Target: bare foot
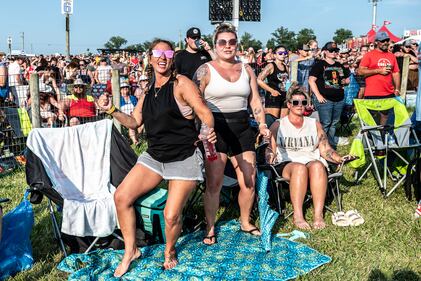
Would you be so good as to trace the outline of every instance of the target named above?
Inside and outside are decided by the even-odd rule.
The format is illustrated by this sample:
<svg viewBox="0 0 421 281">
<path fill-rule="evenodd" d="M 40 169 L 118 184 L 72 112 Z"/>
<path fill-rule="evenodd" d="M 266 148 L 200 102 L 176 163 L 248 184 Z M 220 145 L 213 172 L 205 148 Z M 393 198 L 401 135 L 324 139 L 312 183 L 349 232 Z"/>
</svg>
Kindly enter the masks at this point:
<svg viewBox="0 0 421 281">
<path fill-rule="evenodd" d="M 121 262 L 118 266 L 114 273 L 114 277 L 120 277 L 124 275 L 127 271 L 132 261 L 140 257 L 141 255 L 141 253 L 137 247 L 134 252 L 131 252 L 125 251 L 123 258 Z"/>
<path fill-rule="evenodd" d="M 168 253 L 164 253 L 165 258 L 163 266 L 165 270 L 171 269 L 175 267 L 178 263 L 178 261 L 176 255 L 176 251 L 174 250 Z"/>
<path fill-rule="evenodd" d="M 207 237 L 206 235 L 203 239 L 203 243 L 210 246 L 216 243 L 217 243 L 217 237 L 214 230 L 214 226 L 213 228 L 212 226 L 210 230 L 207 230 Z"/>
<path fill-rule="evenodd" d="M 319 229 L 317 230 L 324 229 L 326 226 L 326 224 L 323 218 L 315 218 L 313 224 L 314 229 Z"/>
<path fill-rule="evenodd" d="M 293 223 L 297 228 L 305 230 L 310 230 L 311 228 L 310 226 L 305 219 L 293 219 Z"/>
</svg>

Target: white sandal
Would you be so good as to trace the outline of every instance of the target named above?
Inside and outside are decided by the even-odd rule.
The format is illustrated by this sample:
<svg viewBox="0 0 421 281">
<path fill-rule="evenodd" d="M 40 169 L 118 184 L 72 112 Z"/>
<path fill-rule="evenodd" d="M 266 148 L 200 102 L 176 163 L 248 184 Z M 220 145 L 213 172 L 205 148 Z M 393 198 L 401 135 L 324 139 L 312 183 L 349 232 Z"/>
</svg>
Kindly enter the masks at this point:
<svg viewBox="0 0 421 281">
<path fill-rule="evenodd" d="M 357 210 L 351 210 L 347 212 L 345 214 L 349 222 L 349 225 L 353 226 L 357 226 L 362 224 L 365 222 L 361 215 L 359 214 Z"/>
<path fill-rule="evenodd" d="M 332 214 L 332 223 L 337 226 L 344 227 L 349 226 L 350 224 L 350 222 L 348 218 L 344 212 L 336 212 Z"/>
</svg>

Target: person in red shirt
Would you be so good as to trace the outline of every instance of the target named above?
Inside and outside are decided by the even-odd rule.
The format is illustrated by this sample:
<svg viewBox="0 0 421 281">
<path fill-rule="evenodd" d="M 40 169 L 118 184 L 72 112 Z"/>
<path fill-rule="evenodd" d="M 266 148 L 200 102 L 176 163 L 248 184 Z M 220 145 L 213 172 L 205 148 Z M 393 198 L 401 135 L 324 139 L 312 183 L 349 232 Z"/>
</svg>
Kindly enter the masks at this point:
<svg viewBox="0 0 421 281">
<path fill-rule="evenodd" d="M 369 99 L 376 99 L 393 98 L 400 95 L 399 91 L 400 85 L 400 76 L 399 69 L 396 58 L 392 53 L 388 52 L 388 48 L 390 41 L 390 36 L 385 32 L 381 31 L 376 33 L 375 39 L 376 47 L 374 50 L 365 54 L 361 61 L 358 71 L 358 75 L 365 77 L 366 87 L 364 94 L 364 98 Z M 388 117 L 388 112 L 380 112 L 380 124 L 385 125 Z"/>
</svg>

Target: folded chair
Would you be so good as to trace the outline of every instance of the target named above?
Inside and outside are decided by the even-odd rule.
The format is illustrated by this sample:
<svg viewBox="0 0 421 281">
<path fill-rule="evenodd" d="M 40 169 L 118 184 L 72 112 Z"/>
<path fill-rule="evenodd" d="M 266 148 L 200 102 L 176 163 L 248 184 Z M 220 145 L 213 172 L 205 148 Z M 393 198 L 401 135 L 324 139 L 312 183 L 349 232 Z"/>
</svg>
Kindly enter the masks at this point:
<svg viewBox="0 0 421 281">
<path fill-rule="evenodd" d="M 264 154 L 267 144 L 259 146 L 256 152 L 257 156 L 257 169 L 261 171 L 265 171 L 268 175 L 270 183 L 270 187 L 268 188 L 269 196 L 272 200 L 272 206 L 278 213 L 283 215 L 284 219 L 286 219 L 291 216 L 293 212 L 287 214 L 284 207 L 287 200 L 286 195 L 289 185 L 289 181 L 277 172 L 276 168 L 279 163 L 273 164 L 267 164 L 265 158 Z M 343 175 L 342 170 L 341 172 L 343 164 L 338 166 L 332 163 L 329 163 L 328 174 L 328 197 L 333 197 L 336 204 L 337 211 L 342 211 L 342 195 L 339 186 L 340 179 Z M 311 202 L 312 198 L 310 194 L 307 194 L 304 200 L 303 206 Z M 333 213 L 335 212 L 326 204 L 325 209 Z"/>
<path fill-rule="evenodd" d="M 40 203 L 44 195 L 48 198 L 48 206 L 53 226 L 53 231 L 61 249 L 67 256 L 63 237 L 90 237 L 86 252 L 90 251 L 98 242 L 101 237 L 113 236 L 122 239 L 115 231 L 117 226 L 117 221 L 113 198 L 113 193 L 137 160 L 137 156 L 131 149 L 127 142 L 113 126 L 111 120 L 104 120 L 93 123 L 67 128 L 55 128 L 33 129 L 28 137 L 27 144 L 28 149 L 27 154 L 26 177 L 31 193 L 31 202 Z M 62 211 L 62 220 L 60 228 L 55 212 L 55 206 Z"/>
<path fill-rule="evenodd" d="M 406 180 L 406 168 L 411 159 L 419 157 L 420 151 L 420 143 L 412 127 L 411 121 L 405 105 L 398 100 L 393 98 L 386 99 L 354 99 L 354 103 L 361 127 L 357 136 L 353 141 L 350 153 L 359 156 L 360 159 L 350 163 L 351 167 L 358 169 L 365 165 L 366 154 L 370 162 L 359 178 L 357 169 L 355 180 L 358 184 L 371 168 L 380 190 L 385 197 L 389 196 Z M 376 121 L 376 115 L 380 112 L 388 113 L 388 120 L 386 125 L 380 125 L 379 121 Z M 389 190 L 387 182 L 387 177 L 396 182 Z"/>
</svg>

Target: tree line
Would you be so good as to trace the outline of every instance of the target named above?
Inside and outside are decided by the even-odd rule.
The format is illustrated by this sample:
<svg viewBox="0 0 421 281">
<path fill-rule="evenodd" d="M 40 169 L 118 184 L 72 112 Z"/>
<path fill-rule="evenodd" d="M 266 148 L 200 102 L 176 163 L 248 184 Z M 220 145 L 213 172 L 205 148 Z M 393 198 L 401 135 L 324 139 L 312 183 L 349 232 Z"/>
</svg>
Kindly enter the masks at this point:
<svg viewBox="0 0 421 281">
<path fill-rule="evenodd" d="M 298 31 L 297 33 L 282 26 L 271 33 L 271 38 L 266 43 L 265 47 L 269 48 L 273 48 L 278 45 L 283 45 L 288 49 L 294 51 L 304 44 L 308 43 L 311 40 L 316 40 L 317 38 L 312 28 L 304 28 Z M 152 41 L 147 40 L 141 43 L 126 45 L 128 41 L 124 38 L 120 36 L 112 36 L 104 45 L 105 48 L 112 49 L 119 49 L 123 47 L 130 50 L 143 52 L 149 49 L 149 47 Z M 240 38 L 240 49 L 246 50 L 250 47 L 254 48 L 254 50 L 262 49 L 264 47 L 262 41 L 253 38 L 252 34 L 245 32 Z M 344 28 L 340 28 L 335 31 L 332 40 L 339 44 L 344 43 L 346 39 L 353 37 L 352 31 Z M 203 39 L 213 46 L 212 35 L 208 34 L 209 35 L 202 35 Z M 173 42 L 172 40 L 173 45 L 182 49 L 185 47 L 184 41 L 178 42 Z"/>
</svg>

